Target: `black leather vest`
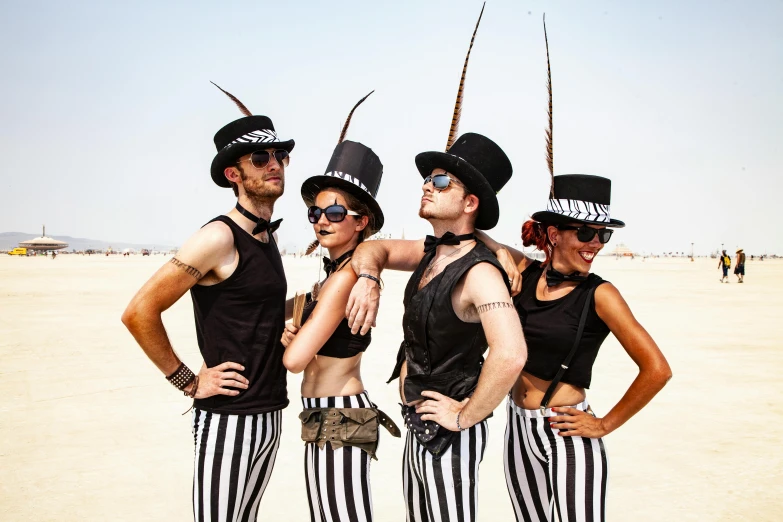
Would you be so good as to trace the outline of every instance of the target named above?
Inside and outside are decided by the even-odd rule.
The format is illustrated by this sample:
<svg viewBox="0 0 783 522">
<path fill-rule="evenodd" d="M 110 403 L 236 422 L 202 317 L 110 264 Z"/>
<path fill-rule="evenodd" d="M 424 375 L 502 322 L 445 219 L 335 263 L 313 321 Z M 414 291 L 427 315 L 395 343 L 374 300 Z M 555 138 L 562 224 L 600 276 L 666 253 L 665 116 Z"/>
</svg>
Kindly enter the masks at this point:
<svg viewBox="0 0 783 522">
<path fill-rule="evenodd" d="M 467 271 L 476 264 L 487 262 L 498 268 L 508 287 L 507 276 L 496 258 L 483 243 L 477 242 L 476 246 L 464 256 L 448 265 L 445 269 L 419 291 L 418 286 L 425 270 L 435 256 L 435 251 L 426 254 L 408 282 L 404 297 L 405 311 L 403 317 L 404 340 L 398 353 L 397 363 L 389 382 L 399 377 L 402 364 L 407 360 L 407 374 L 404 386 L 405 397 L 408 402 L 422 399 L 421 391 L 427 390 L 436 391 L 456 400 L 461 400 L 471 395 L 477 384 L 483 362 L 483 354 L 487 348 L 487 341 L 481 323 L 465 323 L 457 316 L 452 307 L 452 292 Z"/>
</svg>

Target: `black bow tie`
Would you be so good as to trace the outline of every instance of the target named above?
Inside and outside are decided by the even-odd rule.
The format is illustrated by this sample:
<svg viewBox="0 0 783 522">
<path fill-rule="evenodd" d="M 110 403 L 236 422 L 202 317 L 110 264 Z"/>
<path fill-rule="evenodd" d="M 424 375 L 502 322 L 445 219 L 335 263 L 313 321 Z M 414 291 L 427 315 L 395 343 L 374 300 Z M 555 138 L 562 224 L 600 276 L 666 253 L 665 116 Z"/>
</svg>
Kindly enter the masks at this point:
<svg viewBox="0 0 783 522">
<path fill-rule="evenodd" d="M 339 268 L 341 264 L 353 254 L 354 250 L 351 250 L 343 254 L 333 261 L 327 257 L 323 258 L 324 267 L 327 277 L 328 277 Z"/>
<path fill-rule="evenodd" d="M 567 281 L 582 282 L 587 280 L 588 276 L 581 276 L 577 271 L 569 275 L 565 275 L 555 269 L 550 265 L 549 269 L 546 272 L 546 282 L 548 287 L 551 287 Z"/>
<path fill-rule="evenodd" d="M 440 245 L 459 245 L 461 241 L 475 239 L 474 233 L 470 233 L 461 235 L 456 235 L 451 232 L 446 232 L 443 236 L 439 238 L 429 235 L 426 236 L 424 246 L 424 252 L 427 253 L 433 250 Z"/>
<path fill-rule="evenodd" d="M 282 218 L 275 221 L 270 222 L 260 217 L 256 216 L 247 210 L 238 202 L 237 203 L 235 208 L 244 216 L 256 223 L 256 225 L 253 230 L 251 235 L 256 235 L 267 230 L 270 235 L 274 233 L 279 227 L 282 221 Z"/>
</svg>

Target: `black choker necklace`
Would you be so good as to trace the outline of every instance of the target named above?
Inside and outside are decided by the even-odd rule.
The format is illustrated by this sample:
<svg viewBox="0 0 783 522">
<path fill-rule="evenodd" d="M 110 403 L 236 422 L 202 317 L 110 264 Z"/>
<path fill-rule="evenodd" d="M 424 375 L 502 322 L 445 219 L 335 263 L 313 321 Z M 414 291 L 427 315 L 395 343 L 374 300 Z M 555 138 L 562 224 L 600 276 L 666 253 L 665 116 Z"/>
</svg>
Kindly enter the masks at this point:
<svg viewBox="0 0 783 522">
<path fill-rule="evenodd" d="M 345 260 L 351 257 L 355 250 L 351 250 L 341 255 L 336 259 L 332 261 L 330 258 L 326 257 L 323 258 L 324 268 L 327 278 L 338 269 Z"/>
<path fill-rule="evenodd" d="M 565 275 L 555 269 L 550 262 L 550 266 L 546 272 L 546 282 L 548 287 L 551 287 L 567 281 L 582 282 L 587 280 L 588 276 L 582 276 L 576 271 L 568 275 Z"/>
<path fill-rule="evenodd" d="M 244 216 L 257 224 L 252 231 L 252 235 L 256 235 L 267 230 L 270 235 L 278 229 L 282 221 L 282 218 L 275 221 L 270 222 L 260 217 L 256 216 L 247 210 L 238 202 L 237 203 L 235 209 L 240 212 Z"/>
</svg>

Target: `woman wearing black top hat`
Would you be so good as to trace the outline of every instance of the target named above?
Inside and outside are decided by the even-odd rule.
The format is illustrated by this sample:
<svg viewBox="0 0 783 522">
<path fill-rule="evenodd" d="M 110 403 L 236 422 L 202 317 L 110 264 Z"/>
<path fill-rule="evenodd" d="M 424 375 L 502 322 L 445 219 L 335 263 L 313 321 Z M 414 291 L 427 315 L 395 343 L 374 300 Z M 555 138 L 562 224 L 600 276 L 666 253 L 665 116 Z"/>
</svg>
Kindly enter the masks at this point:
<svg viewBox="0 0 783 522">
<path fill-rule="evenodd" d="M 504 460 L 508 487 L 517 521 L 554 521 L 556 512 L 560 522 L 605 520 L 605 502 L 607 479 L 607 458 L 602 437 L 617 429 L 645 406 L 671 377 L 670 367 L 652 338 L 638 322 L 616 288 L 590 271 L 592 262 L 611 237 L 614 228 L 624 227 L 624 222 L 609 217 L 611 181 L 602 177 L 578 174 L 554 176 L 552 168 L 551 117 L 551 90 L 550 86 L 550 126 L 547 133 L 548 159 L 552 182 L 547 210 L 535 213 L 522 227 L 523 244 L 545 252 L 545 262 L 533 261 L 514 249 L 509 249 L 522 274 L 522 291 L 513 299 L 521 318 L 528 349 L 528 359 L 508 401 L 508 419 Z M 620 401 L 603 416 L 594 415 L 584 392 L 591 384 L 591 370 L 600 346 L 611 331 L 639 368 L 639 373 Z M 484 237 L 491 249 L 501 255 L 499 245 Z"/>
<path fill-rule="evenodd" d="M 301 190 L 318 243 L 329 250 L 329 258 L 324 258 L 326 281 L 317 285 L 317 298 L 307 304 L 302 315 L 302 328 L 298 329 L 289 323 L 282 339 L 286 349 L 283 361 L 288 370 L 297 373 L 304 372 L 302 384 L 302 437 L 305 442 L 305 463 L 306 485 L 312 521 L 372 521 L 372 507 L 369 472 L 370 458 L 375 458 L 380 424 L 399 437 L 399 430 L 371 402 L 363 384 L 360 372 L 362 354 L 371 342 L 371 335 L 352 335 L 344 315 L 349 293 L 358 278 L 349 266 L 352 253 L 358 244 L 382 228 L 384 216 L 375 198 L 382 178 L 382 164 L 373 151 L 360 143 L 343 140 L 351 118 L 352 110 L 324 175 L 311 177 L 304 182 Z M 353 109 L 363 102 L 369 93 Z"/>
</svg>

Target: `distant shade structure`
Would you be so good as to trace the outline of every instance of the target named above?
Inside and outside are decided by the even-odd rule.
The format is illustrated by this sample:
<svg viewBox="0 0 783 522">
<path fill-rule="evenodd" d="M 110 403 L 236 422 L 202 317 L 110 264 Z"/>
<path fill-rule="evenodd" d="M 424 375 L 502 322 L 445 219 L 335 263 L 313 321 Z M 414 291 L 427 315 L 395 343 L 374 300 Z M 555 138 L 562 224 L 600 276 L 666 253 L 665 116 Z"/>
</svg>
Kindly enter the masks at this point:
<svg viewBox="0 0 783 522">
<path fill-rule="evenodd" d="M 620 256 L 633 256 L 634 252 L 628 247 L 624 243 L 619 243 L 614 250 L 608 253 L 609 255 Z"/>
<path fill-rule="evenodd" d="M 42 231 L 42 236 L 30 240 L 19 242 L 19 247 L 31 250 L 44 251 L 50 251 L 63 249 L 69 247 L 68 243 L 54 239 L 45 235 L 45 224 Z"/>
</svg>

